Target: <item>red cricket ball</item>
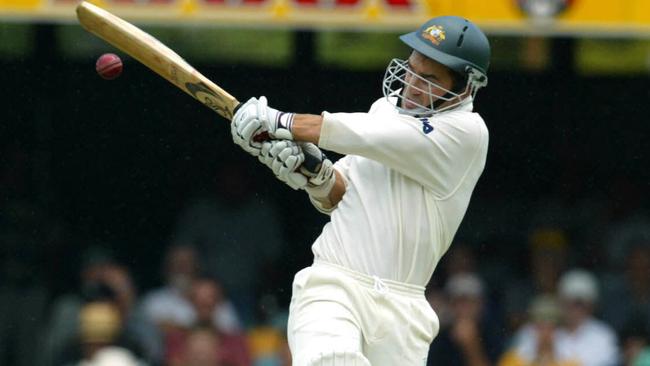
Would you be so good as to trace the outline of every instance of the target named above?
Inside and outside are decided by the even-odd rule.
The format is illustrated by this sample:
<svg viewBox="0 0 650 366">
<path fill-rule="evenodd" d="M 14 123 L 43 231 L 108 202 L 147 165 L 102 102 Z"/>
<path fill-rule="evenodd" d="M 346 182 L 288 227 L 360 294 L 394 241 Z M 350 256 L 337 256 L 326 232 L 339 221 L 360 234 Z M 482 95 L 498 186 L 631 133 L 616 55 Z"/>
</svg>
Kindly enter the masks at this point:
<svg viewBox="0 0 650 366">
<path fill-rule="evenodd" d="M 123 64 L 119 56 L 112 53 L 106 53 L 101 56 L 97 59 L 96 66 L 96 71 L 103 79 L 110 80 L 117 78 L 122 72 L 123 68 Z"/>
</svg>

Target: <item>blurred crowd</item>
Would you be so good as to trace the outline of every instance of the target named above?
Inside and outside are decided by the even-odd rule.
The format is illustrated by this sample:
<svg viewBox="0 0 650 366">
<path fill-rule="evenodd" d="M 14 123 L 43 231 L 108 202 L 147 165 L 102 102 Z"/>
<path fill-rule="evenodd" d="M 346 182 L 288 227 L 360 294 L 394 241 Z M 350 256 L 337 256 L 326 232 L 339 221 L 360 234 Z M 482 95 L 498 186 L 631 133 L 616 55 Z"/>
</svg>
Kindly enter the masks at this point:
<svg viewBox="0 0 650 366">
<path fill-rule="evenodd" d="M 288 306 L 270 291 L 260 289 L 268 262 L 277 259 L 278 244 L 269 239 L 267 248 L 260 248 L 255 235 L 247 236 L 245 227 L 238 227 L 235 219 L 228 223 L 234 232 L 219 233 L 211 222 L 228 219 L 219 216 L 218 203 L 199 198 L 180 215 L 174 241 L 166 247 L 161 265 L 160 287 L 138 290 L 133 276 L 139 270 L 119 261 L 110 246 L 99 243 L 85 246 L 78 271 L 79 285 L 53 298 L 48 297 L 47 292 L 29 279 L 38 272 L 21 264 L 20 256 L 33 249 L 20 245 L 20 225 L 13 226 L 16 230 L 3 230 L 3 272 L 9 275 L 2 283 L 0 302 L 0 360 L 13 365 L 58 365 L 280 366 L 292 364 L 285 335 Z M 426 297 L 439 316 L 441 328 L 429 351 L 428 365 L 511 366 L 539 365 L 558 366 L 650 366 L 650 223 L 636 215 L 631 221 L 605 229 L 614 246 L 590 252 L 572 244 L 567 229 L 550 226 L 536 226 L 529 233 L 521 258 L 500 257 L 498 246 L 479 246 L 459 241 L 455 242 L 441 262 L 427 288 Z M 240 205 L 239 215 L 254 215 L 261 224 L 255 229 L 268 237 L 281 235 L 268 231 L 273 214 L 251 206 L 249 213 Z M 223 235 L 241 235 L 238 239 L 224 240 Z"/>
<path fill-rule="evenodd" d="M 143 365 L 196 366 L 290 365 L 282 326 L 272 326 L 273 316 L 282 316 L 272 304 L 264 304 L 262 312 L 267 311 L 258 323 L 246 328 L 231 300 L 226 296 L 219 280 L 200 270 L 199 255 L 193 246 L 179 244 L 168 247 L 164 263 L 164 285 L 137 295 L 130 272 L 102 247 L 91 247 L 86 254 L 81 271 L 81 287 L 75 291 L 57 298 L 50 306 L 41 348 L 36 363 L 42 365 Z"/>
<path fill-rule="evenodd" d="M 5 200 L 0 208 L 0 365 L 25 366 L 109 365 L 194 366 L 287 366 L 292 363 L 285 336 L 289 296 L 278 296 L 278 288 L 290 288 L 290 275 L 299 268 L 286 268 L 287 234 L 274 201 L 259 202 L 247 187 L 244 173 L 225 163 L 215 191 L 222 194 L 199 196 L 189 202 L 178 215 L 167 245 L 160 245 L 160 255 L 151 255 L 160 268 L 156 286 L 143 286 L 137 282 L 143 271 L 151 271 L 127 259 L 132 249 L 92 240 L 74 248 L 66 247 L 65 227 L 56 216 L 27 200 Z M 574 204 L 556 206 L 552 199 L 526 213 L 530 223 L 520 241 L 460 234 L 442 260 L 427 287 L 426 296 L 439 317 L 441 328 L 429 352 L 428 365 L 514 366 L 650 366 L 650 219 L 639 205 L 624 205 L 624 189 L 614 205 Z M 479 199 L 470 213 L 488 212 L 484 225 L 508 225 L 495 219 L 508 208 L 505 204 L 497 210 L 485 209 Z M 77 278 L 53 292 L 50 279 L 71 264 Z M 463 232 L 479 232 L 483 227 L 472 216 L 464 223 Z M 286 281 L 278 281 L 278 272 L 289 272 Z M 80 253 L 79 260 L 68 260 L 72 252 Z M 308 252 L 308 243 L 300 243 L 301 250 Z"/>
<path fill-rule="evenodd" d="M 572 266 L 568 240 L 563 231 L 555 228 L 539 228 L 533 231 L 528 246 L 528 273 L 506 278 L 492 277 L 481 270 L 481 260 L 467 247 L 458 244 L 449 251 L 444 272 L 447 277 L 428 288 L 427 297 L 441 319 L 441 332 L 431 347 L 428 365 L 488 365 L 511 366 L 538 365 L 573 366 L 588 365 L 620 365 L 633 366 L 650 365 L 650 240 L 639 240 L 628 249 L 623 267 L 618 271 L 608 273 L 607 268 L 589 269 Z"/>
</svg>

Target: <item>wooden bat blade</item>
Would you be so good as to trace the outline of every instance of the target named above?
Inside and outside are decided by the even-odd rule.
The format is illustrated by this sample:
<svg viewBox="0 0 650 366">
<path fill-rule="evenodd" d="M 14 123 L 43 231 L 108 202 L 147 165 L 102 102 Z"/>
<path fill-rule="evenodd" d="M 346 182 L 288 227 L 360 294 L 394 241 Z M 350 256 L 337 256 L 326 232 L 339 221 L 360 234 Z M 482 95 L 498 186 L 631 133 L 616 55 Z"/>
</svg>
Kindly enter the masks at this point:
<svg viewBox="0 0 650 366">
<path fill-rule="evenodd" d="M 83 1 L 76 8 L 77 16 L 80 23 L 84 28 L 137 60 L 225 118 L 232 119 L 235 109 L 240 103 L 231 95 L 197 71 L 180 56 L 152 36 L 130 23 L 90 3 Z"/>
</svg>

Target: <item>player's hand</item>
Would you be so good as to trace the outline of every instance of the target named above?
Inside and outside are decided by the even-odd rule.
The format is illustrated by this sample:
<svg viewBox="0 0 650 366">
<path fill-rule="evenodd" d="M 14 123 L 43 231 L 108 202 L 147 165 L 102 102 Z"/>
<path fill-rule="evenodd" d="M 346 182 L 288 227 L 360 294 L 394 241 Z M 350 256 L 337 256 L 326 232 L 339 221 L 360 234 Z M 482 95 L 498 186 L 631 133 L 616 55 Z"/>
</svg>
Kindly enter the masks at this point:
<svg viewBox="0 0 650 366">
<path fill-rule="evenodd" d="M 312 196 L 316 198 L 324 198 L 328 196 L 334 185 L 336 180 L 334 171 L 333 164 L 319 148 L 314 143 L 299 143 L 305 158 L 305 162 L 300 169 L 302 173 L 309 178 L 305 190 Z"/>
<path fill-rule="evenodd" d="M 233 135 L 236 133 L 253 145 L 257 144 L 255 137 L 266 132 L 272 139 L 283 140 L 281 139 L 292 140 L 293 138 L 291 131 L 294 115 L 295 114 L 282 112 L 268 106 L 267 98 L 262 96 L 258 99 L 252 98 L 239 108 L 237 112 L 233 118 L 232 125 L 235 131 Z"/>
<path fill-rule="evenodd" d="M 261 162 L 271 169 L 277 178 L 291 187 L 296 190 L 307 187 L 307 177 L 297 171 L 306 158 L 301 149 L 297 143 L 287 140 L 271 140 L 263 142 L 260 154 L 258 158 Z"/>
<path fill-rule="evenodd" d="M 258 100 L 255 98 L 251 98 L 240 107 L 235 114 L 231 122 L 231 133 L 234 143 L 238 145 L 245 151 L 254 156 L 259 156 L 261 151 L 262 146 L 261 142 L 254 141 L 254 136 L 260 132 L 261 128 L 261 121 L 257 118 L 258 112 Z"/>
</svg>

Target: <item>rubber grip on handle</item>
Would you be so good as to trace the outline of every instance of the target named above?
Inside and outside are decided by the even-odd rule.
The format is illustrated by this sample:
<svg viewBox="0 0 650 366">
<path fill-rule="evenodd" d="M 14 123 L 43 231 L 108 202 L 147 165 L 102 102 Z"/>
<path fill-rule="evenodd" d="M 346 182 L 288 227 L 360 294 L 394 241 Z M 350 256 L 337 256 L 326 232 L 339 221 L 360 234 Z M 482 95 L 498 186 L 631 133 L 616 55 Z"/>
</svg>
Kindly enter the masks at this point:
<svg viewBox="0 0 650 366">
<path fill-rule="evenodd" d="M 315 157 L 311 155 L 305 154 L 305 159 L 300 168 L 304 173 L 305 169 L 309 174 L 306 175 L 310 175 L 315 176 L 321 168 L 322 160 Z"/>
</svg>

